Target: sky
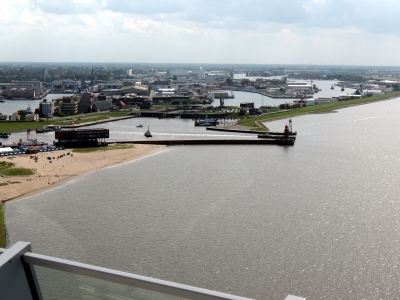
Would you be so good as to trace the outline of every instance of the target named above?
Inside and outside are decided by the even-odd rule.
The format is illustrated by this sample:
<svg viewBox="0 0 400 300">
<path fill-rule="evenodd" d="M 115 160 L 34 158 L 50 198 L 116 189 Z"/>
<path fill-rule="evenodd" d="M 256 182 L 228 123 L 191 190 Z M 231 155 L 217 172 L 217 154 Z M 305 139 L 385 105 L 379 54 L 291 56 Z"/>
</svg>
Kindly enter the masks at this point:
<svg viewBox="0 0 400 300">
<path fill-rule="evenodd" d="M 107 62 L 174 63 L 272 64 L 352 65 L 363 66 L 400 66 L 400 0 L 139 0 L 0 0 L 0 27 L 1 33 L 0 62 Z"/>
</svg>

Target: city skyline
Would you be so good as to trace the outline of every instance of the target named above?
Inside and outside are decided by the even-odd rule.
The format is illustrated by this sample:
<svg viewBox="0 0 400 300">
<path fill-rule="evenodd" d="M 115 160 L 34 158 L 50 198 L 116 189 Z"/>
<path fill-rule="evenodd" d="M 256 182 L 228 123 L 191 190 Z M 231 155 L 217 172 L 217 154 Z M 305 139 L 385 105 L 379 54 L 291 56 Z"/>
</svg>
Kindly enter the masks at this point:
<svg viewBox="0 0 400 300">
<path fill-rule="evenodd" d="M 173 0 L 164 1 L 154 0 L 144 2 L 108 0 L 75 0 L 67 3 L 57 0 L 4 0 L 0 9 L 3 17 L 0 23 L 3 35 L 0 60 L 6 62 L 16 61 L 33 62 L 105 62 L 231 64 L 286 64 L 400 66 L 400 55 L 397 50 L 400 40 L 400 30 L 397 25 L 396 18 L 400 11 L 400 0 L 365 1 L 325 0 L 261 1 L 257 0 L 247 1 L 228 0 L 224 1 L 196 0 L 191 1 Z"/>
</svg>

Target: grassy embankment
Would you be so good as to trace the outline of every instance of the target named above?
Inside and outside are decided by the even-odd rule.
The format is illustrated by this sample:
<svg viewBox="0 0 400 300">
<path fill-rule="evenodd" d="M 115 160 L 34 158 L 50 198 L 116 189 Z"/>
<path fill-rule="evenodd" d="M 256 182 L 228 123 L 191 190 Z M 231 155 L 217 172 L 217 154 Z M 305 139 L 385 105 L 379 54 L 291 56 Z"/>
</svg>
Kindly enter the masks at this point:
<svg viewBox="0 0 400 300">
<path fill-rule="evenodd" d="M 48 119 L 50 120 L 43 122 L 29 121 L 31 122 L 19 121 L 12 122 L 8 121 L 4 121 L 0 122 L 0 132 L 6 132 L 11 133 L 25 131 L 28 129 L 34 130 L 35 129 L 44 127 L 48 125 L 69 125 L 72 121 L 75 124 L 79 124 L 108 119 L 128 116 L 130 112 L 106 112 L 102 113 L 96 113 L 76 115 L 68 117 Z"/>
<path fill-rule="evenodd" d="M 24 168 L 15 168 L 13 163 L 9 162 L 0 162 L 0 175 L 5 176 L 25 176 L 34 174 L 34 171 L 30 169 Z M 3 203 L 0 203 L 0 247 L 5 247 L 6 245 L 6 233 L 5 224 L 4 207 Z M 14 182 L 9 181 L 1 184 L 0 183 L 0 187 L 6 185 L 10 184 L 14 184 L 21 183 L 16 181 Z"/>
<path fill-rule="evenodd" d="M 6 246 L 6 235 L 5 220 L 4 209 L 4 205 L 1 201 L 0 204 L 0 248 L 5 248 Z"/>
<path fill-rule="evenodd" d="M 256 117 L 247 117 L 237 122 L 237 124 L 250 127 L 255 127 L 262 126 L 262 122 L 281 119 L 292 117 L 299 115 L 315 113 L 328 113 L 340 108 L 350 107 L 351 106 L 371 103 L 384 100 L 388 100 L 393 98 L 400 97 L 400 92 L 395 92 L 388 94 L 365 98 L 349 100 L 318 105 L 301 108 L 268 114 L 262 116 Z M 256 129 L 259 130 L 259 128 Z"/>
</svg>

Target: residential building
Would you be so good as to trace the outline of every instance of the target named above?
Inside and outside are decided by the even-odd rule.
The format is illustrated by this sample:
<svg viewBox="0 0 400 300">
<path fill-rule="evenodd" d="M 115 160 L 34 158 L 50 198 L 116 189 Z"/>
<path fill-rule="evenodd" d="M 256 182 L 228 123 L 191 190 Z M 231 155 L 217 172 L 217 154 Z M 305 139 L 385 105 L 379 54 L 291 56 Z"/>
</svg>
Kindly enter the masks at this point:
<svg viewBox="0 0 400 300">
<path fill-rule="evenodd" d="M 24 116 L 24 121 L 35 121 L 39 120 L 39 115 L 37 114 L 28 114 Z"/>
<path fill-rule="evenodd" d="M 14 112 L 11 116 L 11 121 L 19 121 L 20 119 L 20 115 L 16 112 Z"/>
</svg>

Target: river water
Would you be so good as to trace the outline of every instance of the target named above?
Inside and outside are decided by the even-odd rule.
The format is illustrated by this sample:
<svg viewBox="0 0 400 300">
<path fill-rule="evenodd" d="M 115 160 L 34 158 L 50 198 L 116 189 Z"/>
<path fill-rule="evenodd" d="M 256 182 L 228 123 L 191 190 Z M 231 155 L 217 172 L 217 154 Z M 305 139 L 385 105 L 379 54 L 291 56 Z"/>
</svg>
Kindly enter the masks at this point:
<svg viewBox="0 0 400 300">
<path fill-rule="evenodd" d="M 256 109 L 262 106 L 279 106 L 280 104 L 291 103 L 295 100 L 300 100 L 293 98 L 272 98 L 256 93 L 245 92 L 239 91 L 228 91 L 229 93 L 234 95 L 234 98 L 228 98 L 224 99 L 224 106 L 235 106 L 239 107 L 241 102 L 253 102 Z M 355 92 L 355 89 L 350 88 L 346 88 L 342 92 L 340 87 L 334 85 L 334 89 L 331 89 L 331 86 L 339 82 L 335 80 L 314 80 L 313 83 L 321 90 L 317 93 L 313 93 L 313 98 L 328 98 L 337 97 L 343 94 L 351 94 Z M 309 85 L 312 83 L 308 80 L 301 80 L 287 79 L 289 80 L 288 84 L 293 83 L 305 83 Z M 220 100 L 216 98 L 212 104 L 215 108 L 220 106 Z M 256 79 L 260 77 L 243 77 L 252 80 Z M 265 79 L 269 79 L 273 77 L 269 77 Z M 240 75 L 239 73 L 234 75 Z"/>
<path fill-rule="evenodd" d="M 14 100 L 6 99 L 5 102 L 0 103 L 0 113 L 8 115 L 11 115 L 19 110 L 26 110 L 29 106 L 34 112 L 36 108 L 39 108 L 39 103 L 42 102 L 42 99 L 36 100 Z M 50 93 L 45 97 L 43 98 L 49 101 L 50 101 L 54 99 L 60 98 L 73 95 L 74 94 L 68 94 Z"/>
<path fill-rule="evenodd" d="M 126 164 L 93 172 L 57 188 L 28 198 L 12 201 L 6 204 L 6 222 L 9 245 L 19 240 L 30 241 L 35 252 L 112 268 L 143 275 L 258 299 L 284 299 L 288 293 L 313 299 L 398 299 L 400 276 L 398 251 L 400 247 L 400 186 L 398 172 L 400 168 L 400 141 L 397 127 L 400 98 L 377 103 L 341 109 L 336 113 L 309 115 L 293 118 L 293 127 L 299 134 L 294 147 L 246 145 L 232 146 L 186 146 L 165 148 L 158 153 Z M 131 131 L 133 126 L 122 126 L 136 120 L 115 122 L 116 132 Z M 277 121 L 266 124 L 273 130 L 281 130 L 286 121 Z M 197 130 L 180 120 L 174 120 L 190 131 Z"/>
</svg>

